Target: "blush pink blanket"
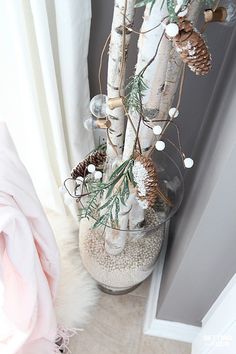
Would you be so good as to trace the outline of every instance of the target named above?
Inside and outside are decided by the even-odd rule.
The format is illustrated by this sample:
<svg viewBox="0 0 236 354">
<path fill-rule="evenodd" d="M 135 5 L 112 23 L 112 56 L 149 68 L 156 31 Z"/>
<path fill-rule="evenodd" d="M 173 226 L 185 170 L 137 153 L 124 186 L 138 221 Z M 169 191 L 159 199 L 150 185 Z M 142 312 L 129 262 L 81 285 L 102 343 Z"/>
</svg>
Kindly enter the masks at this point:
<svg viewBox="0 0 236 354">
<path fill-rule="evenodd" d="M 57 325 L 53 303 L 55 299 L 59 274 L 59 256 L 54 236 L 35 192 L 31 179 L 18 156 L 5 124 L 0 122 L 0 354 L 51 354 L 56 351 L 54 342 L 57 334 Z"/>
</svg>

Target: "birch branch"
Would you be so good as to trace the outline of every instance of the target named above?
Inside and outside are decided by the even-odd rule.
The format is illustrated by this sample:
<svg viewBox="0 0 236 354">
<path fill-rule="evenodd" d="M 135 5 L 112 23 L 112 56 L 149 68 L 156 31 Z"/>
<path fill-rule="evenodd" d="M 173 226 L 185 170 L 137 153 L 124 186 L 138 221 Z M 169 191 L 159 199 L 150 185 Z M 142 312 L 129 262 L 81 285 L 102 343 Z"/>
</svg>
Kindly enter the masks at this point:
<svg viewBox="0 0 236 354">
<path fill-rule="evenodd" d="M 171 44 L 168 56 L 169 58 L 167 62 L 167 69 L 165 75 L 165 79 L 162 83 L 163 90 L 158 97 L 158 114 L 156 118 L 160 120 L 165 120 L 168 116 L 168 112 L 172 104 L 178 87 L 181 74 L 181 69 L 182 71 L 183 64 L 178 54 Z M 189 20 L 196 24 L 198 18 L 200 13 L 201 5 L 200 1 L 194 0 L 189 7 L 188 16 Z M 165 123 L 161 123 L 160 126 L 165 125 Z"/>
<path fill-rule="evenodd" d="M 145 32 L 159 24 L 168 14 L 165 3 L 161 10 L 159 1 L 156 1 L 151 11 L 150 10 L 151 4 L 147 5 L 144 13 L 144 17 L 138 42 L 138 55 L 135 74 L 137 76 L 155 54 L 157 46 L 163 35 L 164 28 L 160 25 L 155 29 L 146 33 Z M 147 112 L 146 104 L 148 101 L 151 93 L 150 89 L 153 85 L 157 75 L 163 76 L 163 71 L 160 62 L 158 66 L 158 54 L 150 66 L 146 70 L 143 76 L 143 79 L 148 88 L 145 93 L 143 99 L 143 103 L 144 111 Z M 135 138 L 135 133 L 130 123 L 128 121 L 126 131 L 123 158 L 124 161 L 132 155 Z M 142 150 L 148 149 L 153 140 L 153 135 L 152 130 L 148 128 L 141 121 L 139 139 Z M 140 116 L 137 112 L 131 111 L 130 115 L 134 125 L 137 128 Z M 151 106 L 149 114 L 156 116 L 156 104 L 152 93 Z M 166 65 L 166 51 L 163 45 L 162 55 L 165 59 L 162 63 Z M 169 45 L 168 41 L 165 39 L 165 45 Z M 164 72 L 165 74 L 165 67 Z"/>
<path fill-rule="evenodd" d="M 124 249 L 127 237 L 127 232 L 129 220 L 129 212 L 131 209 L 134 202 L 134 198 L 135 198 L 134 194 L 130 194 L 130 195 L 126 202 L 126 205 L 121 205 L 121 209 L 119 215 L 119 226 L 120 230 L 116 230 L 109 228 L 106 229 L 105 242 L 105 248 L 108 254 L 113 255 L 117 255 L 122 252 L 123 248 Z"/>
<path fill-rule="evenodd" d="M 138 55 L 135 75 L 138 75 L 146 66 L 147 68 L 143 75 L 143 80 L 148 88 L 145 93 L 142 99 L 142 103 L 144 115 L 150 122 L 154 119 L 166 119 L 177 89 L 180 77 L 182 66 L 178 53 L 173 49 L 172 44 L 164 35 L 164 30 L 163 26 L 159 26 L 151 31 L 147 31 L 156 26 L 164 20 L 168 15 L 166 4 L 161 8 L 159 1 L 156 1 L 151 11 L 151 4 L 147 4 L 144 14 L 144 18 L 138 42 Z M 137 130 L 140 123 L 139 135 L 139 139 L 142 151 L 143 152 L 149 149 L 154 144 L 154 136 L 152 130 L 145 125 L 140 119 L 140 114 L 131 110 L 129 113 L 133 124 Z M 126 130 L 123 156 L 123 160 L 127 160 L 133 153 L 136 137 L 132 124 L 128 120 Z M 129 215 L 129 225 L 134 228 L 144 217 L 144 211 L 138 204 L 133 201 L 132 206 L 132 211 Z M 199 1 L 193 0 L 190 6 L 188 17 L 195 23 L 201 6 Z M 116 241 L 119 246 L 119 252 L 122 250 L 126 236 L 117 234 Z M 149 64 L 151 57 L 153 60 L 150 66 Z M 130 200 L 135 196 L 131 195 Z M 161 126 L 166 123 L 160 123 Z M 127 218 L 124 222 L 127 223 Z"/>
<path fill-rule="evenodd" d="M 168 112 L 171 107 L 179 82 L 182 66 L 182 62 L 178 54 L 174 49 L 171 42 L 163 34 L 164 30 L 163 26 L 158 26 L 155 30 L 145 33 L 148 29 L 152 28 L 168 16 L 167 8 L 165 4 L 161 10 L 160 4 L 157 0 L 150 12 L 150 4 L 146 6 L 143 23 L 142 25 L 138 42 L 138 56 L 136 68 L 136 75 L 147 65 L 150 58 L 154 56 L 157 44 L 160 43 L 156 57 L 143 75 L 143 79 L 148 88 L 146 91 L 142 101 L 144 115 L 151 123 L 153 119 L 167 120 Z M 152 130 L 146 126 L 141 121 L 139 133 L 139 140 L 143 152 L 149 149 L 154 143 L 154 136 Z M 135 140 L 135 134 L 130 124 L 128 122 L 126 132 L 123 159 L 126 160 L 132 153 Z M 133 205 L 132 212 L 130 215 L 130 225 L 136 225 L 144 215 L 144 212 L 139 205 Z M 195 22 L 199 15 L 200 5 L 200 1 L 193 1 L 189 10 L 189 18 Z M 140 116 L 137 112 L 130 112 L 131 118 L 136 128 L 139 122 Z M 161 126 L 166 124 L 162 121 Z"/>
<path fill-rule="evenodd" d="M 116 98 L 124 94 L 124 88 L 126 65 L 126 61 L 131 32 L 127 29 L 133 21 L 135 0 L 115 0 L 114 5 L 114 9 L 111 33 L 111 37 L 109 51 L 108 69 L 107 90 L 108 99 L 111 98 Z M 122 155 L 124 140 L 125 116 L 123 107 L 119 107 L 112 110 L 107 107 L 107 112 L 109 119 L 111 122 L 111 126 L 108 130 L 109 138 L 107 141 L 107 152 L 108 160 L 111 161 L 122 159 Z"/>
<path fill-rule="evenodd" d="M 115 0 L 110 42 L 108 66 L 107 93 L 108 99 L 116 98 L 124 95 L 126 64 L 128 49 L 131 33 L 128 28 L 133 21 L 135 0 Z M 107 108 L 107 112 L 111 125 L 107 132 L 108 136 L 107 143 L 107 151 L 108 167 L 106 174 L 109 174 L 108 168 L 111 172 L 113 167 L 121 162 L 124 142 L 125 120 L 125 114 L 123 106 L 112 109 Z M 105 235 L 105 246 L 106 250 L 111 256 L 119 253 L 123 250 L 126 240 L 126 233 L 108 228 L 107 227 Z M 127 228 L 128 222 L 128 214 L 124 213 L 123 207 L 119 216 L 119 226 L 123 229 Z"/>
<path fill-rule="evenodd" d="M 142 100 L 144 115 L 150 122 L 154 119 L 162 120 L 167 118 L 168 112 L 171 107 L 179 82 L 182 66 L 182 62 L 178 54 L 173 47 L 171 42 L 163 34 L 164 30 L 163 26 L 159 26 L 152 31 L 145 33 L 148 29 L 152 28 L 165 19 L 168 15 L 166 4 L 160 10 L 160 4 L 157 0 L 150 12 L 150 3 L 145 8 L 143 23 L 140 32 L 138 44 L 138 56 L 136 68 L 136 75 L 143 69 L 155 52 L 157 43 L 161 42 L 155 59 L 145 72 L 143 78 L 145 83 L 148 87 Z M 154 137 L 151 129 L 147 127 L 141 122 L 141 126 L 139 136 L 141 147 L 143 151 L 147 150 L 154 142 Z M 127 159 L 132 153 L 135 136 L 134 131 L 128 122 L 126 132 L 123 159 Z M 196 24 L 201 6 L 200 1 L 194 0 L 189 7 L 188 18 Z M 133 123 L 137 127 L 140 115 L 136 112 L 130 112 Z M 161 126 L 166 123 L 160 123 Z"/>
<path fill-rule="evenodd" d="M 155 117 L 157 113 L 157 105 L 156 100 L 153 94 L 154 90 L 149 89 L 155 85 L 156 91 L 160 85 L 160 80 L 157 81 L 157 76 L 163 77 L 166 71 L 165 66 L 167 62 L 166 57 L 166 53 L 168 54 L 170 45 L 168 40 L 164 38 L 163 42 L 161 43 L 164 29 L 160 22 L 168 15 L 167 9 L 165 4 L 161 10 L 160 8 L 160 4 L 157 0 L 150 12 L 150 5 L 147 5 L 144 14 L 143 23 L 141 29 L 142 34 L 139 35 L 138 46 L 138 54 L 135 75 L 138 75 L 149 62 L 150 58 L 154 58 L 153 62 L 146 69 L 143 76 L 144 81 L 148 88 L 145 93 L 142 102 L 145 114 Z M 142 121 L 140 122 L 140 115 L 136 112 L 130 110 L 130 116 L 136 129 L 140 123 L 139 133 L 139 139 L 142 151 L 148 150 L 153 143 L 154 138 L 152 130 L 147 127 Z M 128 159 L 132 154 L 135 141 L 135 133 L 129 121 L 127 124 L 124 149 L 123 160 Z M 129 223 L 130 227 L 135 228 L 144 218 L 144 210 L 140 207 L 138 203 L 134 203 L 132 207 L 132 211 L 129 216 Z M 163 68 L 158 64 L 158 54 L 155 56 L 159 42 L 161 44 L 158 51 L 162 53 L 161 55 Z M 157 28 L 146 33 L 145 32 L 158 25 L 161 24 Z M 149 109 L 146 104 L 151 96 Z"/>
</svg>

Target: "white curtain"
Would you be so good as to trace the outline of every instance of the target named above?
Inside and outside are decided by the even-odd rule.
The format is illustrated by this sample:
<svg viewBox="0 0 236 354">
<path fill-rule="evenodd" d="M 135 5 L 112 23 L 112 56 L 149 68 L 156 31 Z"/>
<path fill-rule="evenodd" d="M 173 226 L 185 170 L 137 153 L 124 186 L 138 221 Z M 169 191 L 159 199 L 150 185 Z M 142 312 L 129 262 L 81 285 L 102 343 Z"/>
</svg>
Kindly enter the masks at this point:
<svg viewBox="0 0 236 354">
<path fill-rule="evenodd" d="M 6 121 L 16 145 L 18 151 L 32 178 L 40 198 L 45 207 L 49 208 L 61 213 L 65 211 L 64 200 L 58 190 L 63 181 L 69 174 L 72 166 L 79 162 L 93 147 L 92 133 L 87 132 L 83 126 L 83 120 L 89 116 L 89 95 L 87 61 L 91 13 L 91 5 L 89 0 L 0 0 L 0 120 Z"/>
</svg>

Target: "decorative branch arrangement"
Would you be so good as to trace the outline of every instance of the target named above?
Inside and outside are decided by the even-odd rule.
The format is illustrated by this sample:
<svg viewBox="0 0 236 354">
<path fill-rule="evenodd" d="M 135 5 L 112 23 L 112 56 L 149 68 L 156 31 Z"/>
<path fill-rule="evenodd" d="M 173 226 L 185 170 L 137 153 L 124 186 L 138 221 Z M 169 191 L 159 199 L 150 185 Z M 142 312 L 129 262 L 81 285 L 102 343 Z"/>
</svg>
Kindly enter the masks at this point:
<svg viewBox="0 0 236 354">
<path fill-rule="evenodd" d="M 126 242 L 126 238 L 113 230 L 135 229 L 145 224 L 145 209 L 156 208 L 158 201 L 165 204 L 168 211 L 173 207 L 173 201 L 164 185 L 160 182 L 158 160 L 156 166 L 152 159 L 151 155 L 154 150 L 163 151 L 168 141 L 180 154 L 185 168 L 191 168 L 195 162 L 184 154 L 180 138 L 180 133 L 175 120 L 179 115 L 179 111 L 186 67 L 197 75 L 206 75 L 211 68 L 211 55 L 202 33 L 205 29 L 207 23 L 216 20 L 215 12 L 219 21 L 224 21 L 227 15 L 226 9 L 218 7 L 218 1 L 210 0 L 161 0 L 114 0 L 114 12 L 111 32 L 102 51 L 99 73 L 100 94 L 92 98 L 90 106 L 92 114 L 97 118 L 97 126 L 104 127 L 107 132 L 107 143 L 99 147 L 73 169 L 71 177 L 65 181 L 65 186 L 68 191 L 68 181 L 73 180 L 74 184 L 73 191 L 69 193 L 81 203 L 81 216 L 85 218 L 91 218 L 91 225 L 93 229 L 103 227 L 106 234 L 106 242 L 110 245 L 116 246 L 116 253 L 121 252 Z M 128 49 L 131 35 L 139 35 L 137 62 L 134 74 L 126 84 L 126 64 L 128 57 Z M 100 74 L 103 58 L 108 42 L 110 42 L 109 52 L 107 88 L 107 96 L 102 91 Z M 140 31 L 133 29 L 133 23 L 135 12 L 135 8 L 145 6 L 143 22 Z M 203 12 L 202 7 L 206 7 L 205 14 L 205 23 L 201 32 L 194 27 L 199 13 Z M 175 127 L 177 135 L 177 144 L 166 138 L 166 132 L 170 125 Z M 177 91 L 178 97 L 176 106 L 172 107 L 173 101 Z"/>
</svg>

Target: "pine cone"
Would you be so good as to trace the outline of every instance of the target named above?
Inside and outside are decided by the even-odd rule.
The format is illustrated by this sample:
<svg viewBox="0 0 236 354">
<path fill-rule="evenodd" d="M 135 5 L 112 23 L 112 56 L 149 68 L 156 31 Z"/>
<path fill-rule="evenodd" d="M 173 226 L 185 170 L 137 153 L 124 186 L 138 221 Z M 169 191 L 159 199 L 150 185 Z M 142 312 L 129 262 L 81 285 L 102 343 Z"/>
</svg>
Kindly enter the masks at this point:
<svg viewBox="0 0 236 354">
<path fill-rule="evenodd" d="M 202 36 L 193 26 L 191 22 L 184 17 L 179 19 L 179 33 L 173 40 L 176 50 L 185 64 L 186 62 L 190 69 L 198 75 L 204 75 L 208 73 L 211 68 L 211 56 L 209 52 L 208 48 Z"/>
<path fill-rule="evenodd" d="M 137 184 L 138 192 L 138 199 L 140 203 L 144 209 L 154 206 L 156 201 L 159 194 L 158 181 L 157 172 L 155 167 L 151 158 L 146 157 L 140 154 L 135 160 L 133 170 L 134 179 Z"/>
<path fill-rule="evenodd" d="M 89 164 L 92 164 L 96 166 L 97 168 L 103 166 L 104 163 L 106 159 L 106 153 L 103 151 L 96 151 L 92 153 L 87 157 L 87 158 L 82 161 L 75 167 L 73 169 L 71 173 L 71 177 L 74 179 L 79 178 L 77 177 L 82 177 L 84 178 L 88 173 L 88 172 L 87 168 Z"/>
</svg>

